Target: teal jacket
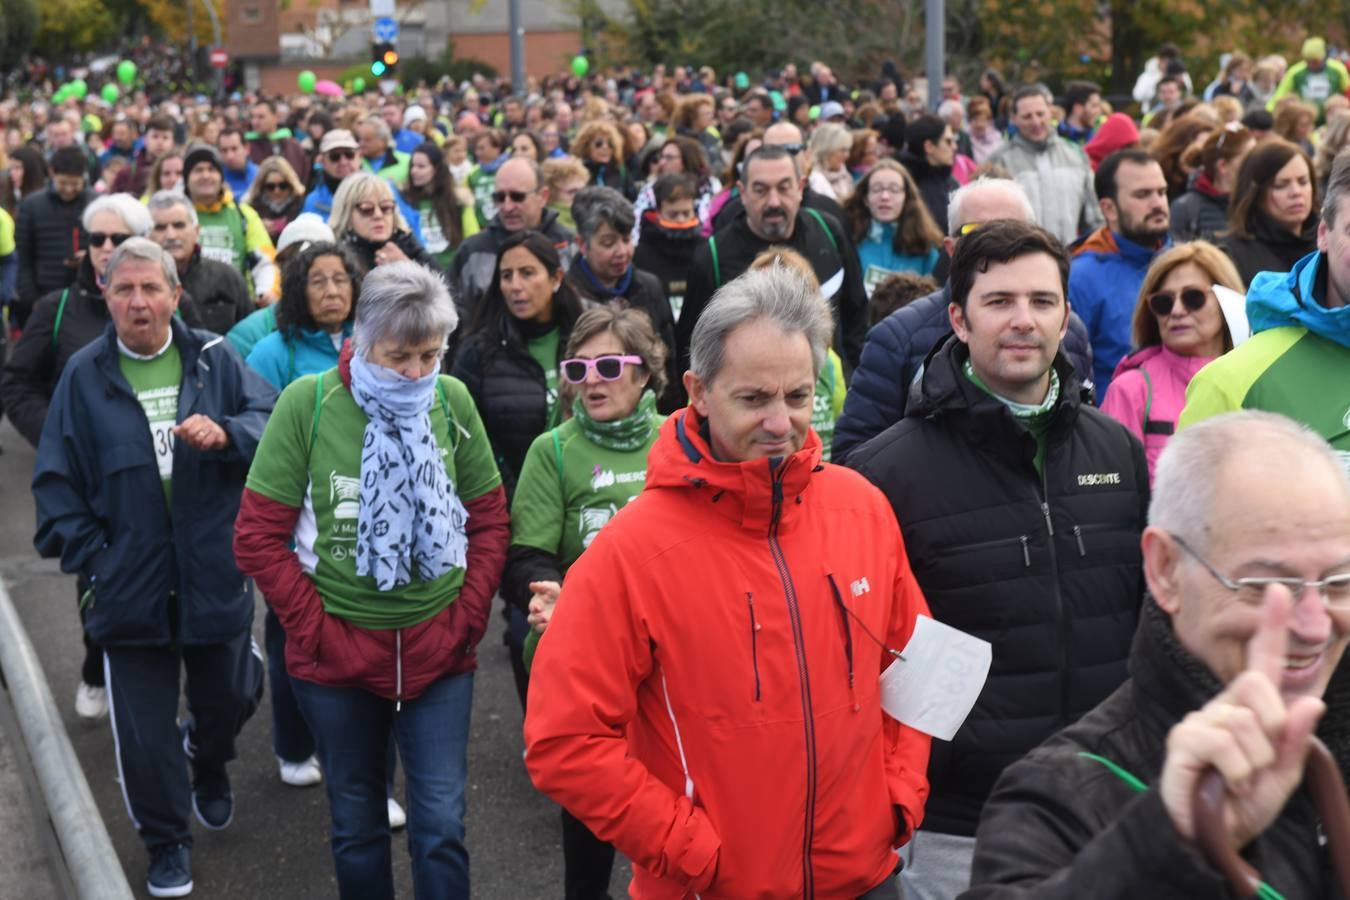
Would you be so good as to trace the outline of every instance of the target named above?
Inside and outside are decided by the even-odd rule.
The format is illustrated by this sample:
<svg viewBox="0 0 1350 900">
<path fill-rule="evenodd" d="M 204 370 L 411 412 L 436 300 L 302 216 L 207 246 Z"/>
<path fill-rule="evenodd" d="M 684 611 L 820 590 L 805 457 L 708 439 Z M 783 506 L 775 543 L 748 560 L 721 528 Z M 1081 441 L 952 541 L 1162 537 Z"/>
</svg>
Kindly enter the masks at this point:
<svg viewBox="0 0 1350 900">
<path fill-rule="evenodd" d="M 247 363 L 279 391 L 301 376 L 323 372 L 337 365 L 341 344 L 335 346 L 329 333 L 315 329 L 289 329 L 286 333 L 275 330 L 257 342 L 247 357 Z M 343 341 L 351 336 L 352 327 L 349 321 L 343 326 Z"/>
</svg>

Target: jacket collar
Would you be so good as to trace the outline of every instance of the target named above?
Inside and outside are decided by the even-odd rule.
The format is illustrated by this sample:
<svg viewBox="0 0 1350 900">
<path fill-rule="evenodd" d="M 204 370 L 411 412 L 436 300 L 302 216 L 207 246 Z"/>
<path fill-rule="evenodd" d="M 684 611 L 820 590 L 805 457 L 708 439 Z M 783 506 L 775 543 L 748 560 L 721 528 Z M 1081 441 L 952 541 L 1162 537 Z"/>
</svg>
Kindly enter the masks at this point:
<svg viewBox="0 0 1350 900">
<path fill-rule="evenodd" d="M 216 335 L 204 335 L 191 329 L 177 316 L 173 316 L 170 321 L 172 340 L 178 349 L 182 363 L 182 382 L 185 386 L 194 379 L 199 365 L 204 370 L 209 370 L 209 364 L 199 360 L 204 351 L 226 339 Z M 111 379 L 108 383 L 110 391 L 113 384 L 126 382 L 119 370 L 117 336 L 114 324 L 110 321 L 101 340 L 102 344 L 97 356 L 98 364 Z"/>
<path fill-rule="evenodd" d="M 1297 262 L 1289 273 L 1261 272 L 1254 277 L 1247 293 L 1247 311 L 1253 333 L 1283 326 L 1301 326 L 1342 346 L 1350 347 L 1350 307 L 1328 308 L 1323 304 L 1328 288 L 1324 253 L 1315 251 Z"/>
<path fill-rule="evenodd" d="M 706 503 L 712 511 L 734 521 L 745 531 L 768 536 L 776 511 L 779 530 L 791 529 L 799 516 L 799 508 L 808 501 L 812 476 L 821 466 L 822 444 L 813 429 L 800 450 L 785 458 L 761 458 L 743 462 L 724 462 L 714 459 L 707 432 L 707 424 L 691 405 L 667 418 L 649 456 L 646 487 L 691 491 L 699 504 Z"/>
<path fill-rule="evenodd" d="M 1128 667 L 1136 690 L 1149 701 L 1138 705 L 1140 715 L 1163 734 L 1188 713 L 1203 706 L 1222 689 L 1221 683 L 1207 667 L 1180 643 L 1174 631 L 1171 617 L 1150 596 L 1145 598 L 1139 624 L 1134 637 Z"/>
</svg>

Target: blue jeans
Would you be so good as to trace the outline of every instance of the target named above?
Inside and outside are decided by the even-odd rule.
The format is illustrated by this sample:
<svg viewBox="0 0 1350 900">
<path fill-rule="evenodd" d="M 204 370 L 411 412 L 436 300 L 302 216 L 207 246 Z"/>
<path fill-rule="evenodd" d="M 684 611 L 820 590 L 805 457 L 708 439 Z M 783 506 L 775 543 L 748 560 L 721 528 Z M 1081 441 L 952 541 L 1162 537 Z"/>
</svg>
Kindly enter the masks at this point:
<svg viewBox="0 0 1350 900">
<path fill-rule="evenodd" d="M 469 900 L 469 862 L 464 840 L 465 789 L 468 739 L 473 690 L 472 672 L 435 681 L 418 698 L 403 701 L 401 711 L 395 711 L 395 703 L 358 688 L 325 686 L 292 678 L 292 688 L 316 741 L 318 758 L 324 770 L 331 815 L 331 842 L 340 897 L 349 900 L 380 900 L 394 897 L 390 834 L 387 817 L 385 771 L 392 733 L 398 746 L 406 774 L 409 847 L 413 866 L 414 896 L 420 900 Z"/>
</svg>

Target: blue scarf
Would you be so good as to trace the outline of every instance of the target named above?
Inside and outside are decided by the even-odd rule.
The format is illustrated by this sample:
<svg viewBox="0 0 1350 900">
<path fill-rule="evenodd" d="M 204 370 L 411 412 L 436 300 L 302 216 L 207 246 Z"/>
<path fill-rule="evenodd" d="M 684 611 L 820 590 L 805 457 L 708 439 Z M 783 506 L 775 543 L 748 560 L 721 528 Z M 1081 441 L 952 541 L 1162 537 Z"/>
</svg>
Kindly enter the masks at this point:
<svg viewBox="0 0 1350 900">
<path fill-rule="evenodd" d="M 602 296 L 611 299 L 625 296 L 633 279 L 634 268 L 631 264 L 614 288 L 607 287 L 601 283 L 590 267 L 585 257 L 578 255 L 573 264 L 573 268 L 579 271 L 593 291 Z"/>
<path fill-rule="evenodd" d="M 412 381 L 368 362 L 358 353 L 351 360 L 351 392 L 356 403 L 369 418 L 363 437 L 356 559 L 357 575 L 373 577 L 380 590 L 388 591 L 411 582 L 414 562 L 421 578 L 427 582 L 466 564 L 467 538 L 465 527 L 468 516 L 449 479 L 428 419 L 438 373 Z"/>
</svg>

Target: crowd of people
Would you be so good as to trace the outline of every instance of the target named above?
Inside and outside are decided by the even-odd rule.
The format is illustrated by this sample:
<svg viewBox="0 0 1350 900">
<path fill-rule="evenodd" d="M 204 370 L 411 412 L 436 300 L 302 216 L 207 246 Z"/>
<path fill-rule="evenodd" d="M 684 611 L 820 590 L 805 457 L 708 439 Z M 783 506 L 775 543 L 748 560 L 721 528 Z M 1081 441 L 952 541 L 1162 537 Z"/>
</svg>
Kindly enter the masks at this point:
<svg viewBox="0 0 1350 900">
<path fill-rule="evenodd" d="M 1228 896 L 1219 869 L 1198 850 L 1193 784 L 1211 767 L 1226 778 L 1224 833 L 1286 897 L 1336 895 L 1301 768 L 1314 729 L 1350 772 L 1350 681 L 1335 676 L 1350 630 L 1350 153 L 1350 75 L 1321 38 L 1309 37 L 1295 63 L 1232 52 L 1204 89 L 1171 44 L 1147 63 L 1128 109 L 1112 109 L 1095 83 L 1009 85 L 992 69 L 972 89 L 946 76 L 936 108 L 891 65 L 847 88 L 824 62 L 719 80 L 710 68 L 543 79 L 515 87 L 491 78 L 346 97 L 235 95 L 216 102 L 150 83 L 122 98 L 0 99 L 0 291 L 7 338 L 0 407 L 35 450 L 36 549 L 74 576 L 86 651 L 74 711 L 110 721 L 128 812 L 148 851 L 151 896 L 190 894 L 192 827 L 228 828 L 235 810 L 228 769 L 239 731 L 266 701 L 279 781 L 295 788 L 326 785 L 337 888 L 343 898 L 393 897 L 391 830 L 406 828 L 417 897 L 470 897 L 464 790 L 477 649 L 499 593 L 532 780 L 561 807 L 566 898 L 605 899 L 617 850 L 634 862 L 633 897 L 900 898 L 1064 896 Z M 948 741 L 885 713 L 881 675 L 924 637 L 928 617 L 989 644 L 993 662 L 968 718 Z M 265 603 L 264 649 L 251 640 L 255 589 Z M 936 671 L 914 675 L 914 690 L 949 690 Z M 181 668 L 189 717 L 177 719 Z"/>
</svg>

